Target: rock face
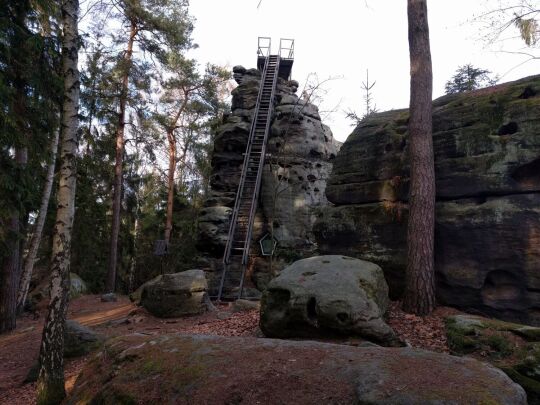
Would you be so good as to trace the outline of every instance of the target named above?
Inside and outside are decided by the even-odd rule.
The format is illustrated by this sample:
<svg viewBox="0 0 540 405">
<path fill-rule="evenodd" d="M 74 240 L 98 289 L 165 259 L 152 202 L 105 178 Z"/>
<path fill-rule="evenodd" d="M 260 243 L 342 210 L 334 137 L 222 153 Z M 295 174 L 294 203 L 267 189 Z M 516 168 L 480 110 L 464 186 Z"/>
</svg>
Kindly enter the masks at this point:
<svg viewBox="0 0 540 405">
<path fill-rule="evenodd" d="M 540 75 L 476 91 L 442 97 L 433 103 L 433 135 L 435 156 L 437 196 L 436 217 L 436 265 L 438 298 L 443 303 L 503 318 L 527 323 L 540 324 L 540 165 Z M 409 180 L 407 110 L 397 110 L 373 115 L 359 125 L 343 146 L 336 160 L 327 188 L 327 198 L 337 206 L 324 210 L 314 228 L 321 252 L 348 255 L 372 261 L 382 266 L 390 288 L 391 297 L 399 297 L 403 286 L 406 258 L 407 197 Z"/>
<path fill-rule="evenodd" d="M 386 345 L 394 345 L 398 343 L 393 331 L 382 319 L 389 302 L 387 285 L 380 267 L 370 262 L 343 256 L 317 256 L 298 261 L 283 270 L 279 276 L 272 280 L 263 295 L 261 306 L 261 316 L 260 325 L 264 334 L 269 337 L 315 337 L 328 334 L 340 334 L 355 335 Z"/>
<path fill-rule="evenodd" d="M 178 273 L 161 275 L 146 283 L 141 290 L 141 305 L 154 315 L 160 317 L 166 318 L 171 317 L 177 317 L 200 314 L 208 310 L 207 283 L 203 270 L 189 270 Z"/>
<path fill-rule="evenodd" d="M 339 143 L 335 141 L 329 128 L 321 122 L 317 107 L 296 96 L 298 82 L 279 79 L 276 91 L 276 101 L 267 148 L 268 157 L 264 169 L 252 245 L 255 254 L 258 249 L 258 240 L 273 226 L 275 236 L 279 241 L 280 248 L 303 252 L 312 252 L 315 244 L 312 228 L 316 218 L 315 209 L 328 205 L 325 195 L 326 182 L 332 167 L 331 161 L 336 156 Z M 232 110 L 217 131 L 212 158 L 211 192 L 199 219 L 198 245 L 201 251 L 217 258 L 221 257 L 226 243 L 229 226 L 229 220 L 238 186 L 246 146 L 259 88 L 261 73 L 257 70 L 236 66 L 233 74 L 239 85 L 232 91 Z"/>
<path fill-rule="evenodd" d="M 312 404 L 433 404 L 497 404 L 526 405 L 526 396 L 522 389 L 499 370 L 476 360 L 413 349 L 361 348 L 315 342 L 295 342 L 280 340 L 207 336 L 164 335 L 156 337 L 129 334 L 107 342 L 105 354 L 87 363 L 67 400 L 67 404 L 92 403 L 122 403 L 229 404 L 250 403 L 307 405 Z"/>
</svg>

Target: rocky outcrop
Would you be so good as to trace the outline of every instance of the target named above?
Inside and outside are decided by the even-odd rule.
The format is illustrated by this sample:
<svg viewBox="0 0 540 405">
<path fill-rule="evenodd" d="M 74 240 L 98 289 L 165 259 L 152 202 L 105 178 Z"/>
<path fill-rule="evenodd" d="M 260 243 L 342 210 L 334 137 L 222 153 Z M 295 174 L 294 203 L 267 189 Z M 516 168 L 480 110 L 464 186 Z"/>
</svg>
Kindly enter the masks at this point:
<svg viewBox="0 0 540 405">
<path fill-rule="evenodd" d="M 540 324 L 540 170 L 540 77 L 536 76 L 476 91 L 442 97 L 433 102 L 433 134 L 435 157 L 437 196 L 436 219 L 436 265 L 438 298 L 443 303 L 511 320 Z M 324 211 L 314 228 L 321 253 L 344 254 L 372 261 L 383 267 L 393 297 L 399 297 L 403 285 L 406 257 L 407 194 L 409 181 L 407 109 L 372 115 L 359 125 L 343 146 L 336 160 L 327 188 L 327 198 L 337 205 Z"/>
<path fill-rule="evenodd" d="M 300 253 L 313 251 L 315 243 L 312 227 L 316 219 L 316 209 L 327 205 L 325 194 L 326 182 L 332 167 L 331 162 L 336 155 L 339 143 L 335 141 L 329 128 L 321 122 L 317 107 L 296 96 L 298 82 L 279 79 L 276 94 L 276 101 L 267 148 L 268 157 L 264 169 L 252 245 L 254 254 L 258 249 L 258 240 L 273 226 L 274 235 L 279 241 L 279 249 L 289 249 Z M 232 91 L 232 109 L 217 131 L 212 158 L 211 192 L 198 221 L 199 232 L 198 245 L 201 251 L 216 258 L 221 257 L 226 243 L 229 226 L 229 219 L 237 190 L 245 150 L 260 84 L 261 72 L 237 66 L 234 70 L 234 76 L 239 85 Z M 254 266 L 259 269 L 266 266 Z"/>
<path fill-rule="evenodd" d="M 510 378 L 523 387 L 527 394 L 528 404 L 540 404 L 540 328 L 469 315 L 455 315 L 446 318 L 446 324 L 448 343 L 453 354 L 464 355 L 481 359 L 503 370 Z"/>
<path fill-rule="evenodd" d="M 316 256 L 298 261 L 283 270 L 280 275 L 271 281 L 262 297 L 260 326 L 264 334 L 269 337 L 314 337 L 339 334 L 357 336 L 386 345 L 397 345 L 398 341 L 393 331 L 383 320 L 389 302 L 387 285 L 380 267 L 372 263 L 350 257 L 349 256 Z"/>
<path fill-rule="evenodd" d="M 161 275 L 143 285 L 141 292 L 140 304 L 155 316 L 166 318 L 187 316 L 200 314 L 208 310 L 209 302 L 207 294 L 207 283 L 204 271 L 200 270 L 189 270 L 178 273 L 168 274 Z"/>
<path fill-rule="evenodd" d="M 103 355 L 86 364 L 67 400 L 68 404 L 85 403 L 117 403 L 234 404 L 247 403 L 304 405 L 311 404 L 489 404 L 526 405 L 526 394 L 500 370 L 475 360 L 409 348 L 400 349 L 364 348 L 307 341 L 292 341 L 235 337 L 164 335 L 158 337 L 133 334 L 113 339 L 107 343 Z"/>
</svg>

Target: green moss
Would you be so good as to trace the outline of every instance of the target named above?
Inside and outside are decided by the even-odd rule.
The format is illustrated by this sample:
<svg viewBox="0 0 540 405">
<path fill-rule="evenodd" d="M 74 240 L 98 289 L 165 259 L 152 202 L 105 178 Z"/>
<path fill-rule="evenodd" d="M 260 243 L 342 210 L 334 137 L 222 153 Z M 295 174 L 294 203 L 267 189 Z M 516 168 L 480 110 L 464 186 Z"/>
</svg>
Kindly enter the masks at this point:
<svg viewBox="0 0 540 405">
<path fill-rule="evenodd" d="M 191 366 L 185 366 L 179 365 L 174 367 L 172 377 L 172 383 L 176 391 L 181 392 L 185 391 L 185 389 L 191 386 L 196 382 L 205 376 L 205 367 L 201 364 L 196 364 Z"/>
<path fill-rule="evenodd" d="M 498 356 L 505 357 L 511 355 L 513 351 L 513 345 L 503 336 L 498 334 L 494 334 L 487 337 L 480 339 L 485 342 L 490 348 L 496 352 Z"/>
<path fill-rule="evenodd" d="M 88 405 L 137 405 L 137 400 L 133 396 L 125 392 L 121 391 L 118 387 L 110 386 L 106 386 L 103 390 L 98 393 L 91 401 Z"/>
<path fill-rule="evenodd" d="M 37 405 L 55 405 L 60 404 L 65 397 L 66 396 L 63 378 L 50 381 L 46 384 L 40 383 L 38 382 L 37 392 L 36 399 Z"/>
<path fill-rule="evenodd" d="M 159 373 L 163 371 L 164 369 L 162 363 L 157 361 L 158 360 L 151 359 L 146 361 L 142 364 L 142 365 L 140 369 L 141 376 L 145 377 L 150 375 Z"/>
<path fill-rule="evenodd" d="M 474 329 L 469 329 L 458 326 L 457 322 L 454 319 L 448 318 L 445 321 L 446 325 L 447 337 L 449 348 L 451 349 L 452 353 L 461 355 L 471 353 L 479 348 L 479 343 L 476 339 Z"/>
<path fill-rule="evenodd" d="M 525 327 L 520 327 L 512 329 L 512 332 L 530 342 L 536 342 L 540 341 L 540 328 L 524 326 Z"/>
<path fill-rule="evenodd" d="M 513 381 L 521 386 L 526 391 L 528 403 L 529 405 L 540 404 L 540 382 L 525 376 L 520 373 L 512 368 L 501 368 Z"/>
</svg>

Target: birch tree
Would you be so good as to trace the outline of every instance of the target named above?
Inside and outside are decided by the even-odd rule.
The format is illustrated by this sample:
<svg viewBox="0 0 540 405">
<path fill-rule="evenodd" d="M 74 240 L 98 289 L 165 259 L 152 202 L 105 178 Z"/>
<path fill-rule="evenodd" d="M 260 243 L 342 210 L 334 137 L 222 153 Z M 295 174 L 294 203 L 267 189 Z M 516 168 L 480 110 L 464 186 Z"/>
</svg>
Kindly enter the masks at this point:
<svg viewBox="0 0 540 405">
<path fill-rule="evenodd" d="M 68 302 L 71 241 L 75 205 L 76 175 L 76 159 L 78 140 L 79 81 L 78 60 L 78 20 L 79 4 L 78 0 L 63 0 L 61 5 L 63 95 L 61 129 L 60 174 L 57 195 L 57 210 L 53 238 L 51 268 L 50 298 L 47 317 L 43 331 L 39 359 L 40 366 L 37 387 L 37 404 L 58 404 L 65 397 L 63 356 L 64 350 L 64 333 Z"/>
<path fill-rule="evenodd" d="M 35 263 L 48 210 L 49 202 L 54 180 L 55 165 L 59 140 L 59 131 L 56 132 L 52 139 L 49 151 L 50 155 L 47 167 L 46 182 L 42 194 L 42 198 L 35 227 L 32 235 L 28 252 L 24 261 L 17 301 L 17 306 L 19 314 L 23 310 L 27 297 Z"/>
</svg>

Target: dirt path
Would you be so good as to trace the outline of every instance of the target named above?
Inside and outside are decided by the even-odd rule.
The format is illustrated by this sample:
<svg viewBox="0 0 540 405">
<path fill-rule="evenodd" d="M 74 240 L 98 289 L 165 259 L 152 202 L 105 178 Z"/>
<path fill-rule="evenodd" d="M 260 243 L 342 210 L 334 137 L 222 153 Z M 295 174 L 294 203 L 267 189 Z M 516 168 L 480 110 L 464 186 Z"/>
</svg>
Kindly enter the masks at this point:
<svg viewBox="0 0 540 405">
<path fill-rule="evenodd" d="M 220 306 L 217 311 L 190 318 L 160 319 L 154 317 L 143 309 L 132 304 L 127 297 L 120 296 L 117 302 L 103 303 L 98 295 L 87 295 L 74 300 L 70 303 L 68 318 L 90 327 L 108 337 L 117 336 L 135 332 L 151 335 L 170 333 L 204 334 L 226 336 L 262 336 L 258 327 L 258 311 L 232 313 L 229 306 Z M 30 316 L 25 316 L 18 320 L 17 329 L 9 334 L 0 335 L 0 404 L 26 405 L 35 403 L 35 384 L 22 384 L 29 370 L 37 361 L 45 313 L 41 313 L 39 319 L 34 319 Z M 400 337 L 407 340 L 412 346 L 440 352 L 448 352 L 444 330 L 444 317 L 458 311 L 448 308 L 438 308 L 433 315 L 423 318 L 403 313 L 400 309 L 398 303 L 392 303 L 388 316 L 388 322 Z M 66 360 L 65 370 L 67 391 L 71 390 L 80 371 L 87 360 L 87 357 Z M 336 343 L 356 344 L 354 340 L 346 339 Z"/>
</svg>

